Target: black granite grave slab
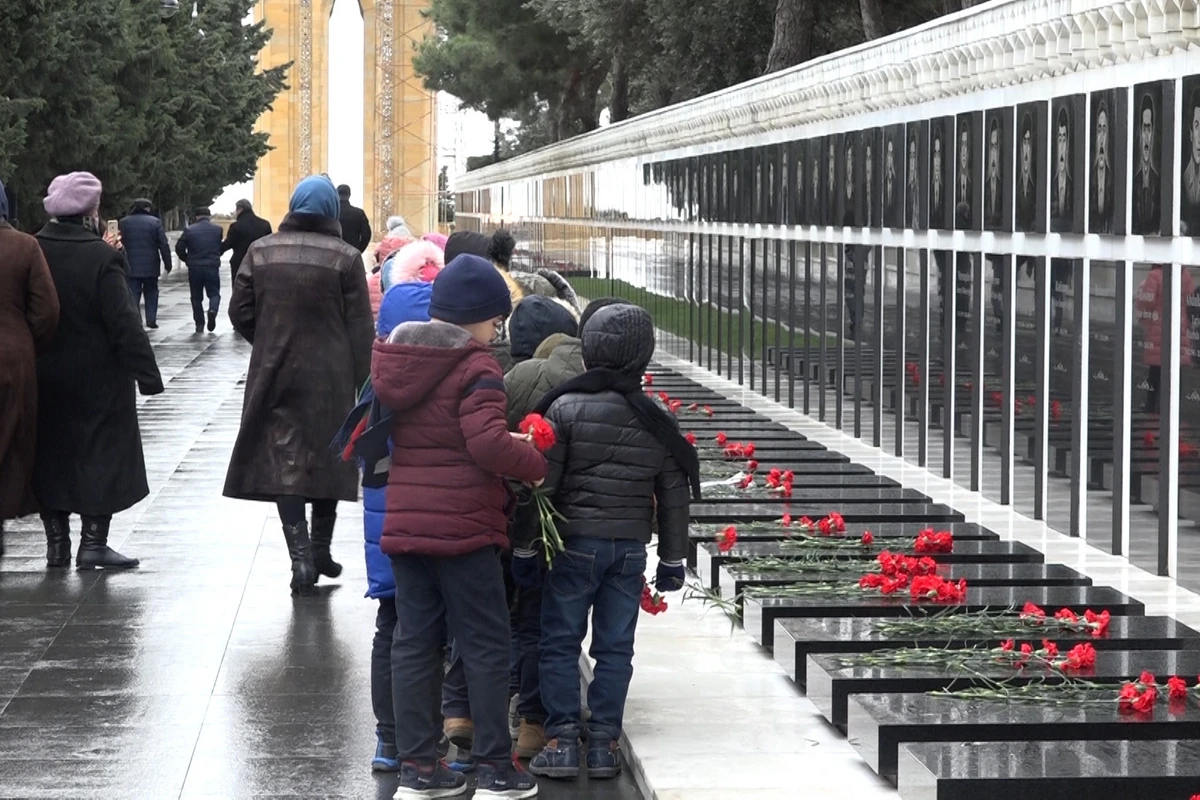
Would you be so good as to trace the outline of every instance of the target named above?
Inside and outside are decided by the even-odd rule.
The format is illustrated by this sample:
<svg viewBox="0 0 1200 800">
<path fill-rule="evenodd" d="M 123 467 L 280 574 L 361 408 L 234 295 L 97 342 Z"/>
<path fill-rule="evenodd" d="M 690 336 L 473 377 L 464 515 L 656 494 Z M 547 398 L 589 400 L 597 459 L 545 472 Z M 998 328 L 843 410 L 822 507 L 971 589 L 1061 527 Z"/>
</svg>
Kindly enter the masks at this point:
<svg viewBox="0 0 1200 800">
<path fill-rule="evenodd" d="M 786 447 L 796 443 L 810 442 L 807 438 L 790 430 L 756 427 L 739 429 L 727 426 L 719 428 L 702 429 L 702 427 L 693 425 L 686 419 L 679 420 L 680 429 L 685 433 L 691 433 L 696 436 L 698 449 L 719 451 L 723 448 L 716 442 L 716 433 L 724 432 L 731 442 L 754 442 L 756 446 Z"/>
<path fill-rule="evenodd" d="M 864 652 L 901 647 L 995 647 L 1005 638 L 983 633 L 970 636 L 906 639 L 886 637 L 875 628 L 885 617 L 812 617 L 776 620 L 774 634 L 774 659 L 795 682 L 802 687 L 807 684 L 807 656 L 815 654 L 834 654 Z M 1086 634 L 1055 633 L 1054 641 L 1063 649 L 1086 641 L 1098 650 L 1115 649 L 1188 649 L 1200 649 L 1200 633 L 1170 617 L 1114 616 L 1105 635 L 1096 637 Z M 1036 643 L 1043 639 L 1032 631 L 1028 636 L 1011 638 Z"/>
<path fill-rule="evenodd" d="M 694 570 L 706 588 L 717 589 L 719 577 L 718 570 L 725 565 L 756 557 L 807 558 L 811 557 L 849 559 L 873 558 L 884 550 L 907 555 L 928 555 L 941 564 L 973 563 L 978 564 L 1044 563 L 1044 555 L 1039 551 L 1023 543 L 1006 541 L 955 541 L 953 552 L 921 554 L 900 542 L 875 542 L 870 547 L 829 548 L 801 546 L 786 542 L 760 542 L 744 544 L 738 543 L 728 552 L 722 553 L 715 541 L 698 545 L 696 562 Z"/>
<path fill-rule="evenodd" d="M 900 484 L 891 478 L 872 474 L 858 474 L 830 473 L 823 470 L 804 474 L 797 473 L 794 490 L 809 490 L 817 488 L 852 489 L 861 488 L 899 488 Z M 724 478 L 731 478 L 740 472 L 739 463 L 733 462 L 721 471 Z M 755 480 L 761 485 L 764 474 L 760 468 Z M 702 482 L 719 479 L 716 477 L 710 477 L 702 472 Z"/>
<path fill-rule="evenodd" d="M 931 743 L 904 744 L 899 751 L 897 784 L 902 800 L 1064 800 L 1068 798 L 1106 797 L 1115 800 L 1186 800 L 1200 789 L 1200 740 L 1137 740 L 1061 741 Z"/>
<path fill-rule="evenodd" d="M 1052 741 L 1096 741 L 1124 739 L 1146 741 L 1200 738 L 1200 712 L 1193 702 L 1173 704 L 1161 698 L 1151 712 L 1140 714 L 1123 713 L 1117 705 L 1091 706 L 1019 704 L 940 697 L 922 693 L 858 694 L 849 699 L 846 731 L 851 744 L 874 771 L 895 783 L 899 745 L 910 742 Z"/>
<path fill-rule="evenodd" d="M 931 499 L 916 490 L 894 487 L 861 487 L 847 488 L 794 486 L 791 497 L 763 492 L 767 495 L 757 497 L 747 494 L 733 494 L 729 496 L 712 496 L 702 489 L 702 502 L 741 504 L 770 503 L 798 503 L 806 505 L 822 504 L 830 508 L 837 508 L 844 516 L 850 506 L 862 504 L 897 503 L 929 503 Z"/>
<path fill-rule="evenodd" d="M 936 574 L 948 580 L 966 579 L 970 586 L 980 587 L 1003 586 L 1091 586 L 1093 579 L 1064 565 L 1031 563 L 1007 564 L 957 564 L 939 564 Z M 755 572 L 738 563 L 719 566 L 717 592 L 725 599 L 733 599 L 748 587 L 784 586 L 789 584 L 834 581 L 856 581 L 861 573 L 848 573 L 843 571 L 812 569 L 787 571 Z M 861 572 L 874 571 L 878 565 L 875 560 L 864 560 Z"/>
<path fill-rule="evenodd" d="M 1001 681 L 1013 686 L 1031 683 L 1060 684 L 1072 677 L 1106 683 L 1133 681 L 1145 670 L 1159 677 L 1161 682 L 1172 676 L 1186 676 L 1190 684 L 1200 672 L 1200 650 L 1107 650 L 1097 651 L 1095 668 L 1066 675 L 1054 669 L 1016 668 L 998 663 L 973 665 L 970 670 L 929 667 L 842 667 L 839 662 L 847 655 L 812 655 L 808 656 L 806 694 L 826 719 L 840 729 L 845 729 L 848 697 L 859 694 L 910 693 L 965 689 Z"/>
<path fill-rule="evenodd" d="M 998 541 L 999 537 L 997 533 L 985 529 L 975 523 L 957 522 L 923 523 L 861 523 L 850 530 L 855 538 L 868 528 L 882 547 L 894 547 L 895 543 L 878 540 L 891 539 L 907 539 L 911 542 L 920 531 L 932 526 L 941 531 L 949 531 L 954 534 L 956 541 Z M 698 546 L 712 542 L 726 524 L 738 524 L 728 522 L 724 524 L 692 524 L 689 529 L 688 566 L 694 570 L 696 566 L 696 555 Z M 754 530 L 739 526 L 739 542 L 747 544 L 781 541 L 791 538 L 778 526 L 771 530 Z"/>
<path fill-rule="evenodd" d="M 778 520 L 784 512 L 789 513 L 796 519 L 806 516 L 817 520 L 825 516 L 832 510 L 828 505 L 819 506 L 800 503 L 763 503 L 759 504 L 739 503 L 702 502 L 692 504 L 690 511 L 692 521 L 702 523 L 720 523 L 730 524 L 739 521 L 763 521 Z M 889 522 L 903 522 L 926 523 L 934 527 L 944 522 L 963 521 L 963 515 L 947 506 L 940 504 L 902 503 L 860 504 L 848 507 L 842 513 L 847 524 L 868 525 Z"/>
<path fill-rule="evenodd" d="M 831 453 L 824 445 L 803 439 L 762 443 L 749 436 L 740 440 L 743 445 L 753 441 L 755 445 L 754 458 L 762 464 L 768 464 L 776 460 L 807 460 L 810 454 L 817 451 Z M 724 453 L 723 448 L 716 445 L 710 447 L 700 447 L 697 452 L 702 460 L 726 460 L 734 463 L 741 459 L 730 459 Z M 730 437 L 730 443 L 739 442 L 738 437 Z"/>
<path fill-rule="evenodd" d="M 694 432 L 699 437 L 702 433 L 713 437 L 720 432 L 725 432 L 731 439 L 752 437 L 755 432 L 785 432 L 800 438 L 806 438 L 785 426 L 766 417 L 753 418 L 742 416 L 721 418 L 716 416 L 710 417 L 703 415 L 685 414 L 678 418 L 681 430 Z"/>
<path fill-rule="evenodd" d="M 909 616 L 920 613 L 956 613 L 1017 608 L 1028 602 L 1055 609 L 1067 608 L 1080 614 L 1089 609 L 1105 609 L 1115 616 L 1144 614 L 1144 604 L 1111 587 L 1012 587 L 968 588 L 965 603 L 958 605 L 925 602 L 913 603 L 907 594 L 898 593 L 890 597 L 864 591 L 862 596 L 823 598 L 818 597 L 784 598 L 750 596 L 743 599 L 742 610 L 744 628 L 759 644 L 772 649 L 774 642 L 774 622 L 779 619 L 801 617 Z"/>
<path fill-rule="evenodd" d="M 814 447 L 785 450 L 756 450 L 753 459 L 758 461 L 762 470 L 776 467 L 782 470 L 794 469 L 796 464 L 817 463 L 849 463 L 849 458 L 842 454 L 819 447 Z M 745 459 L 730 460 L 718 451 L 700 450 L 698 454 L 701 461 L 737 463 Z"/>
</svg>

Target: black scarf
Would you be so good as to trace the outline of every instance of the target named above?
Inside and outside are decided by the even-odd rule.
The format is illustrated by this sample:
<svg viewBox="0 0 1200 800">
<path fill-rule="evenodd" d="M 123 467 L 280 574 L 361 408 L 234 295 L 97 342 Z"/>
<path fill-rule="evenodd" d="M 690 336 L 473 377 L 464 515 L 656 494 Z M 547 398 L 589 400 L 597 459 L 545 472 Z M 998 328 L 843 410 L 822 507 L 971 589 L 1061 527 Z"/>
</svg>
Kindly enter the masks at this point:
<svg viewBox="0 0 1200 800">
<path fill-rule="evenodd" d="M 698 454 L 694 446 L 689 443 L 680 431 L 677 422 L 652 399 L 645 394 L 638 378 L 608 368 L 594 368 L 561 384 L 542 397 L 533 412 L 544 415 L 556 400 L 569 393 L 593 394 L 610 390 L 622 394 L 639 420 L 667 450 L 687 475 L 694 499 L 700 500 L 700 466 Z"/>
</svg>

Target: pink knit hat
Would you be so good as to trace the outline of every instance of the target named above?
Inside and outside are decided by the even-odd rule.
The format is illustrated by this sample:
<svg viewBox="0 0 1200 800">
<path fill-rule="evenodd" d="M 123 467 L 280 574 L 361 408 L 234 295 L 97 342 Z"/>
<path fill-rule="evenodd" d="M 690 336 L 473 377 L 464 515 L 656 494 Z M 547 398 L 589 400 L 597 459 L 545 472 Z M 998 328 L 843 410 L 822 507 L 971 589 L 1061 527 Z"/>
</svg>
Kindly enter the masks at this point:
<svg viewBox="0 0 1200 800">
<path fill-rule="evenodd" d="M 422 240 L 433 243 L 442 250 L 445 250 L 448 237 L 444 234 L 438 233 L 428 233 L 422 236 Z"/>
<path fill-rule="evenodd" d="M 46 213 L 53 217 L 90 216 L 98 213 L 102 191 L 101 182 L 93 174 L 86 172 L 75 172 L 57 177 L 51 183 L 44 201 Z"/>
</svg>

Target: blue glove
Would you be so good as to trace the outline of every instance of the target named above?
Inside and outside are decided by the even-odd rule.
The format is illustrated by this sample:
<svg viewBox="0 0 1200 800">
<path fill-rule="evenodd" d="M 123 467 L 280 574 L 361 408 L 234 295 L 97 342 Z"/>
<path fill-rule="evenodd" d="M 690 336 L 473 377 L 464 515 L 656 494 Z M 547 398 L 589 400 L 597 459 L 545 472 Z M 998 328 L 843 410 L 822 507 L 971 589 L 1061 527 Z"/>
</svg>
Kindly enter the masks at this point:
<svg viewBox="0 0 1200 800">
<path fill-rule="evenodd" d="M 513 580 L 517 587 L 532 589 L 539 587 L 543 580 L 541 565 L 539 561 L 539 554 L 536 550 L 514 549 L 511 568 Z"/>
<path fill-rule="evenodd" d="M 682 561 L 660 561 L 657 567 L 655 589 L 661 593 L 676 591 L 682 589 L 686 576 L 684 565 Z"/>
</svg>

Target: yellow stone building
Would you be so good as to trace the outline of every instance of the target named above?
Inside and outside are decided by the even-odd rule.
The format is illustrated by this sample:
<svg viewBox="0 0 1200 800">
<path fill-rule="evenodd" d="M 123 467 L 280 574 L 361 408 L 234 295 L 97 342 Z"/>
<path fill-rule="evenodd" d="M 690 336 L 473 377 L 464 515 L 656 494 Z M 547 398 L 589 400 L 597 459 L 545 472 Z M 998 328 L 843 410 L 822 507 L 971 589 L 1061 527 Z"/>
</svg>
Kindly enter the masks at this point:
<svg viewBox="0 0 1200 800">
<path fill-rule="evenodd" d="M 383 232 L 388 215 L 401 214 L 416 235 L 435 230 L 437 205 L 436 136 L 436 100 L 412 69 L 414 45 L 433 29 L 423 14 L 429 0 L 358 0 L 364 20 L 364 196 L 361 200 L 375 231 Z M 276 225 L 286 213 L 291 192 L 301 177 L 329 171 L 329 26 L 334 0 L 260 0 L 254 14 L 274 32 L 261 60 L 265 68 L 291 63 L 286 88 L 259 122 L 260 129 L 269 134 L 272 150 L 260 161 L 254 184 L 255 210 Z"/>
</svg>

